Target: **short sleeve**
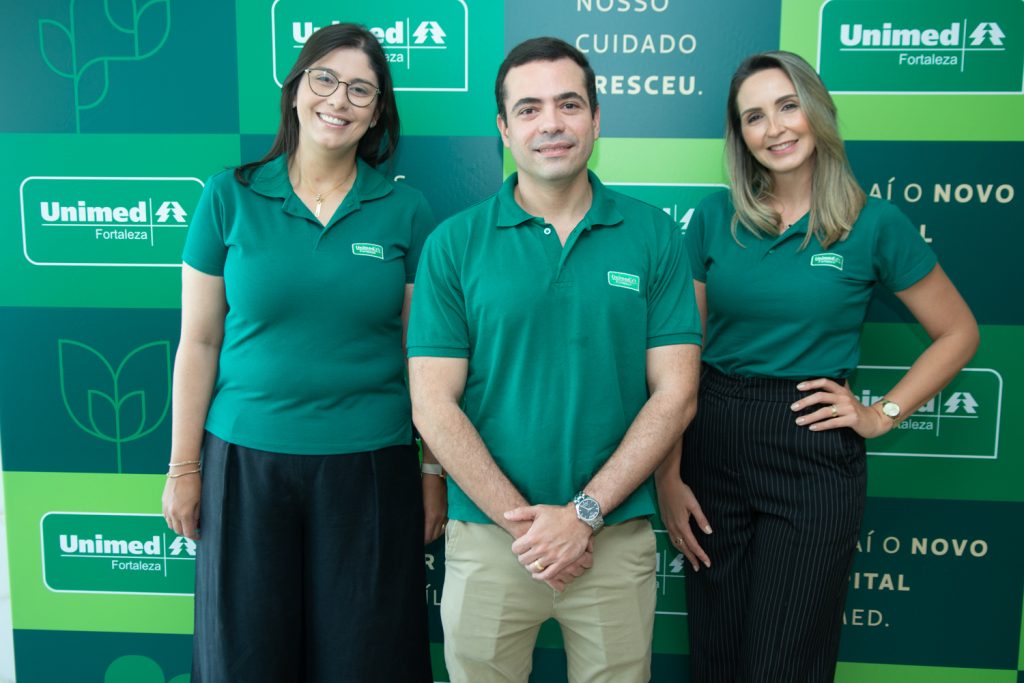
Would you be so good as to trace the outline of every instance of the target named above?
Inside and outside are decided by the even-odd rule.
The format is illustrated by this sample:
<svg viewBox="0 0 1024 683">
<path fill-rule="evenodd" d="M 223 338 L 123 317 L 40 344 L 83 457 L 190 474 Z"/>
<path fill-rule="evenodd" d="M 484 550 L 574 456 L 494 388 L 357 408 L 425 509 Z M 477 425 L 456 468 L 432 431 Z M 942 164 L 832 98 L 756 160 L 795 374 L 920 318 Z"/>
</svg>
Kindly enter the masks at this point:
<svg viewBox="0 0 1024 683">
<path fill-rule="evenodd" d="M 451 243 L 451 231 L 440 229 L 425 241 L 417 271 L 407 338 L 408 356 L 469 358 L 469 337 L 465 301 Z"/>
<path fill-rule="evenodd" d="M 226 171 L 214 176 L 208 180 L 193 215 L 186 238 L 182 259 L 186 264 L 208 275 L 223 276 L 224 267 L 227 251 L 224 235 L 226 215 L 223 198 L 223 185 L 227 182 L 237 182 L 231 177 L 225 177 Z"/>
<path fill-rule="evenodd" d="M 883 203 L 876 228 L 874 251 L 874 266 L 877 280 L 890 291 L 898 292 L 909 288 L 931 272 L 937 263 L 937 258 L 934 253 L 921 237 L 917 229 L 901 211 L 891 204 Z"/>
<path fill-rule="evenodd" d="M 676 344 L 701 344 L 701 324 L 695 298 L 692 271 L 687 258 L 683 235 L 663 214 L 659 214 L 656 228 L 667 237 L 656 260 L 656 270 L 651 279 L 651 286 L 648 292 L 648 317 L 647 348 Z"/>
<path fill-rule="evenodd" d="M 708 200 L 704 199 L 696 208 L 689 222 L 685 236 L 685 249 L 693 278 L 701 282 L 705 282 L 707 275 L 704 259 L 707 220 L 706 215 L 708 208 Z"/>
<path fill-rule="evenodd" d="M 417 193 L 417 204 L 412 217 L 411 236 L 409 247 L 405 257 L 406 279 L 407 284 L 414 282 L 418 265 L 425 241 L 436 226 L 436 221 L 432 210 L 423 195 Z"/>
</svg>

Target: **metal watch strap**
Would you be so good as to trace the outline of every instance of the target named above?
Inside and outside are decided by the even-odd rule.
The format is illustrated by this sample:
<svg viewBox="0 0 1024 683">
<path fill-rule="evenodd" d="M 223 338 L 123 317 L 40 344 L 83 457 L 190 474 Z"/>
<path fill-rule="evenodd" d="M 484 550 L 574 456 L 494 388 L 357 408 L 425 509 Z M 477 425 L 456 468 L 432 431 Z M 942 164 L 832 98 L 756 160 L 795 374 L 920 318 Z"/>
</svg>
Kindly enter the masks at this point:
<svg viewBox="0 0 1024 683">
<path fill-rule="evenodd" d="M 902 415 L 902 408 L 898 403 L 891 401 L 884 397 L 879 400 L 880 410 L 884 416 L 890 419 L 895 423 L 899 422 Z M 889 414 L 887 410 L 890 405 L 896 407 L 896 414 L 894 415 Z"/>
<path fill-rule="evenodd" d="M 600 505 L 596 499 L 580 490 L 574 497 L 572 502 L 578 519 L 591 527 L 593 533 L 596 534 L 604 527 L 604 520 Z M 596 515 L 591 520 L 581 514 L 581 509 L 584 505 L 591 506 L 597 510 Z"/>
</svg>

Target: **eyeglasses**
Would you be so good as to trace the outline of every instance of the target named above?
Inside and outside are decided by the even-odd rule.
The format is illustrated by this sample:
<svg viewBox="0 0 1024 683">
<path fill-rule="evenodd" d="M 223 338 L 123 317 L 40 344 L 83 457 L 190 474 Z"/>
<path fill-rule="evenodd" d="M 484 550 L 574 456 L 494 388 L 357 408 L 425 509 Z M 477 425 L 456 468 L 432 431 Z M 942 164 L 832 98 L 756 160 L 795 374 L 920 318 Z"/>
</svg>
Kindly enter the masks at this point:
<svg viewBox="0 0 1024 683">
<path fill-rule="evenodd" d="M 346 86 L 346 95 L 349 102 L 354 106 L 362 108 L 369 106 L 380 93 L 379 89 L 365 82 L 357 82 L 351 83 L 339 80 L 331 71 L 319 68 L 308 68 L 304 70 L 308 77 L 309 86 L 316 95 L 323 97 L 328 97 L 335 93 L 342 83 Z"/>
</svg>

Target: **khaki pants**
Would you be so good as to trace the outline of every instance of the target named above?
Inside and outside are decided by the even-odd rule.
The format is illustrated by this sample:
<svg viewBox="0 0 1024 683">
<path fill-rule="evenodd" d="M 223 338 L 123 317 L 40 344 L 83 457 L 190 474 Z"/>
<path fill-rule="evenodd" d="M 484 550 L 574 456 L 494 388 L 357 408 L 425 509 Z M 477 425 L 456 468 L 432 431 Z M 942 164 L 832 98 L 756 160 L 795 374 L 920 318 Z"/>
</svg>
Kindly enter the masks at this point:
<svg viewBox="0 0 1024 683">
<path fill-rule="evenodd" d="M 656 592 L 656 554 L 654 533 L 648 520 L 638 519 L 605 528 L 594 540 L 594 566 L 560 593 L 532 578 L 510 549 L 513 538 L 497 525 L 449 521 L 446 531 L 446 573 L 441 605 L 446 664 L 453 683 L 526 683 L 532 668 L 532 653 L 540 625 L 551 617 L 561 625 L 568 665 L 568 680 L 572 683 L 643 683 L 650 679 L 651 646 Z"/>
</svg>

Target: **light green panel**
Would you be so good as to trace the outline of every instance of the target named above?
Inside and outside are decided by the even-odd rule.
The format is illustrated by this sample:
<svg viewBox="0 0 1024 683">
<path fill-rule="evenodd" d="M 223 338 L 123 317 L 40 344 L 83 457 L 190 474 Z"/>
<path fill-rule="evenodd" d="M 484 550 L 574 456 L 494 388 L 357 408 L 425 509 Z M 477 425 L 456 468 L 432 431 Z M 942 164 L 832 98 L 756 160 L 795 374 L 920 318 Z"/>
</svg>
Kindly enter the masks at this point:
<svg viewBox="0 0 1024 683">
<path fill-rule="evenodd" d="M 1021 421 L 1014 418 L 1024 412 L 1024 395 L 1015 389 L 1024 383 L 1024 366 L 1020 361 L 1020 351 L 1024 346 L 1024 326 L 983 325 L 981 329 L 981 346 L 967 367 L 1002 382 L 987 383 L 985 394 L 976 396 L 979 405 L 974 408 L 978 413 L 990 416 L 998 411 L 998 451 L 994 457 L 974 458 L 877 455 L 869 456 L 869 495 L 882 497 L 1004 501 L 1024 501 L 1024 455 L 1018 446 L 1024 441 Z M 865 325 L 860 365 L 909 366 L 926 346 L 927 338 L 919 326 L 874 323 Z M 851 385 L 856 392 L 863 391 L 855 374 Z M 995 435 L 986 434 L 977 439 L 990 444 Z M 873 394 L 886 391 L 890 387 L 871 387 Z M 867 450 L 874 450 L 870 441 Z"/>
<path fill-rule="evenodd" d="M 724 145 L 721 139 L 690 139 L 602 138 L 596 142 L 589 166 L 606 183 L 624 182 L 645 183 L 727 183 L 723 154 Z M 503 174 L 507 175 L 515 171 L 515 162 L 506 148 L 504 156 Z"/>
<path fill-rule="evenodd" d="M 1017 672 L 1012 670 L 974 669 L 893 665 L 862 663 L 839 662 L 834 683 L 1017 683 Z"/>
<path fill-rule="evenodd" d="M 1021 629 L 1020 636 L 1021 634 L 1018 664 L 1018 669 L 1024 671 L 1024 605 L 1022 605 L 1022 620 Z"/>
<path fill-rule="evenodd" d="M 871 95 L 849 94 L 835 96 L 842 136 L 847 140 L 950 141 L 1024 141 L 1024 95 Z M 822 2 L 818 0 L 782 0 L 780 40 L 780 49 L 798 53 L 817 67 L 819 20 Z"/>
<path fill-rule="evenodd" d="M 158 514 L 165 477 L 156 475 L 126 475 L 5 472 L 3 476 L 10 555 L 10 574 L 13 628 L 31 629 L 182 634 L 191 633 L 193 622 L 193 601 L 191 596 L 111 594 L 60 592 L 50 591 L 43 582 L 40 521 L 49 512 L 93 513 Z"/>
<path fill-rule="evenodd" d="M 432 5 L 414 0 L 381 0 L 371 3 L 349 0 L 322 4 L 313 0 L 249 0 L 236 2 L 239 73 L 240 127 L 242 134 L 275 134 L 280 117 L 280 88 L 274 80 L 274 60 L 272 54 L 272 17 L 307 19 L 317 26 L 326 24 L 328 16 L 333 21 L 353 21 L 375 27 L 395 29 L 398 22 L 402 23 L 402 40 L 411 40 L 416 26 L 427 20 L 454 21 L 458 15 L 468 22 L 468 45 L 462 44 L 461 24 L 445 38 L 445 50 L 456 49 L 464 56 L 464 73 L 455 79 L 463 89 L 448 92 L 431 89 L 453 86 L 449 73 L 442 79 L 432 78 L 429 73 L 407 81 L 406 86 L 424 88 L 418 91 L 402 90 L 401 69 L 414 67 L 417 58 L 415 46 L 405 51 L 386 44 L 385 50 L 390 57 L 409 58 L 409 62 L 392 62 L 390 66 L 399 90 L 396 94 L 401 115 L 403 135 L 477 136 L 493 134 L 496 109 L 493 96 L 494 75 L 504 56 L 504 45 L 500 37 L 504 20 L 504 3 L 487 1 L 435 0 Z M 277 26 L 277 40 L 290 41 L 292 31 L 288 25 Z M 299 51 L 294 49 L 291 65 Z"/>
<path fill-rule="evenodd" d="M 589 166 L 606 182 L 638 182 L 725 183 L 727 179 L 724 164 L 723 141 L 718 139 L 656 139 L 609 138 L 599 140 Z"/>
<path fill-rule="evenodd" d="M 41 225 L 40 199 L 74 205 L 83 198 L 92 203 L 106 201 L 136 206 L 162 192 L 184 204 L 183 220 L 189 221 L 203 183 L 215 172 L 239 162 L 239 144 L 237 135 L 55 135 L 0 135 L 0 153 L 6 161 L 0 168 L 0 183 L 9 190 L 0 197 L 0 213 L 10 221 L 0 233 L 0 306 L 177 308 L 180 304 L 180 266 L 166 265 L 171 259 L 165 247 L 156 259 L 136 258 L 137 252 L 125 257 L 118 240 L 92 240 L 93 225 L 60 228 Z M 74 229 L 86 234 L 74 239 L 91 243 L 76 251 L 72 243 L 60 244 L 54 237 Z M 38 232 L 50 242 L 26 255 L 25 230 Z M 91 265 L 37 265 L 39 261 L 75 262 L 88 260 Z M 155 223 L 161 202 L 156 196 L 147 219 Z M 105 263 L 148 262 L 144 265 L 99 265 Z M 67 185 L 80 182 L 81 195 Z M 180 248 L 176 243 L 171 249 L 177 252 L 180 263 Z M 56 180 L 70 176 L 78 181 Z M 156 232 L 157 239 L 168 233 Z"/>
</svg>

